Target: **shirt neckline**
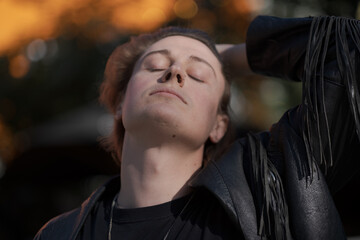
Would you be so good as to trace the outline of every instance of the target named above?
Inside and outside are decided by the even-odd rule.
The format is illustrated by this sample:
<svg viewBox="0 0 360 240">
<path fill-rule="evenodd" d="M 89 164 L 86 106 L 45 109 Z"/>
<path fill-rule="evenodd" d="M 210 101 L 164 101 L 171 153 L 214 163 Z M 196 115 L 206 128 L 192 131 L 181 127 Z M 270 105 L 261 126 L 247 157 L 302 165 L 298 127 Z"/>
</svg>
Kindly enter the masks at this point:
<svg viewBox="0 0 360 240">
<path fill-rule="evenodd" d="M 179 198 L 171 201 L 156 205 L 152 206 L 137 208 L 121 208 L 115 205 L 113 216 L 113 221 L 116 223 L 129 223 L 145 221 L 150 221 L 159 219 L 172 217 L 175 218 L 180 212 L 190 198 L 193 193 L 191 193 Z M 112 206 L 108 205 L 108 206 L 109 209 Z M 109 212 L 111 211 L 106 211 Z"/>
</svg>

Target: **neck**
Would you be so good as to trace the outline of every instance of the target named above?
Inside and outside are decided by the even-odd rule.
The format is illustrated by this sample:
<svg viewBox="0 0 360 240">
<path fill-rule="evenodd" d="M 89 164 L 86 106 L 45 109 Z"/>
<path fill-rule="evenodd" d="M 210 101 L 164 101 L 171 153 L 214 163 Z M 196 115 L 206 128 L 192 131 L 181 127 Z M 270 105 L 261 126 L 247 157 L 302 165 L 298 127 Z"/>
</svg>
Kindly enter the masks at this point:
<svg viewBox="0 0 360 240">
<path fill-rule="evenodd" d="M 126 208 L 133 208 L 150 206 L 164 203 L 183 196 L 191 192 L 191 188 L 187 184 L 190 178 L 201 168 L 203 155 L 203 145 L 199 149 L 195 149 L 188 150 L 183 146 L 169 142 L 156 144 L 148 144 L 142 140 L 141 141 L 126 134 L 125 135 L 122 155 L 121 172 L 121 187 L 118 202 L 119 206 Z"/>
</svg>

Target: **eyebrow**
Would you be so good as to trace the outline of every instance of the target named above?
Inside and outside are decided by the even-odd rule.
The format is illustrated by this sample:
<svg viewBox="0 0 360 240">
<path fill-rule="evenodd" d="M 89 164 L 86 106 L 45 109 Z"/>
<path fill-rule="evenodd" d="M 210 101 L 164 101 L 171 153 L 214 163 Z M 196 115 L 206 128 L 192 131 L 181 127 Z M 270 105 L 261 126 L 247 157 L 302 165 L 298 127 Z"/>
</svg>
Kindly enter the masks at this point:
<svg viewBox="0 0 360 240">
<path fill-rule="evenodd" d="M 188 58 L 192 61 L 200 62 L 205 64 L 209 67 L 210 67 L 216 77 L 216 73 L 214 69 L 210 63 L 203 59 L 199 57 L 192 55 Z M 154 54 L 160 54 L 164 55 L 168 57 L 171 55 L 169 50 L 165 49 L 160 49 L 162 50 L 158 50 L 152 51 L 143 56 L 143 60 L 144 59 L 148 56 Z"/>
<path fill-rule="evenodd" d="M 203 63 L 210 67 L 212 70 L 216 78 L 216 73 L 214 69 L 210 63 L 203 59 L 199 57 L 192 55 L 191 54 L 190 59 L 194 61 Z"/>
<path fill-rule="evenodd" d="M 170 56 L 170 54 L 169 50 L 165 49 L 160 50 L 152 51 L 148 53 L 141 58 L 145 59 L 147 56 L 154 54 L 161 54 L 166 56 Z"/>
</svg>

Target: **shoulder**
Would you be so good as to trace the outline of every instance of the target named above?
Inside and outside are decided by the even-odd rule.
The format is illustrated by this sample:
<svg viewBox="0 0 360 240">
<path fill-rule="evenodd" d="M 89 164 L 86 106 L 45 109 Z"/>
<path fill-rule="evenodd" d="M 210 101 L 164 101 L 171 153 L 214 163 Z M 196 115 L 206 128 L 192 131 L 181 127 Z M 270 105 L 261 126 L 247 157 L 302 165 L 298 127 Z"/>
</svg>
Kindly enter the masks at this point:
<svg viewBox="0 0 360 240">
<path fill-rule="evenodd" d="M 80 207 L 73 210 L 60 215 L 48 221 L 39 231 L 33 240 L 47 239 L 51 240 L 70 239 L 70 235 L 71 235 L 76 225 L 76 221 L 79 217 L 81 208 Z"/>
<path fill-rule="evenodd" d="M 52 219 L 45 224 L 39 231 L 33 240 L 39 240 L 43 239 L 50 240 L 61 240 L 76 239 L 76 238 L 84 223 L 87 217 L 96 205 L 99 200 L 106 194 L 114 194 L 114 192 L 118 191 L 120 182 L 119 180 L 119 176 L 116 176 L 100 187 L 91 194 L 88 199 L 85 200 L 80 207 L 73 210 L 60 215 Z"/>
</svg>

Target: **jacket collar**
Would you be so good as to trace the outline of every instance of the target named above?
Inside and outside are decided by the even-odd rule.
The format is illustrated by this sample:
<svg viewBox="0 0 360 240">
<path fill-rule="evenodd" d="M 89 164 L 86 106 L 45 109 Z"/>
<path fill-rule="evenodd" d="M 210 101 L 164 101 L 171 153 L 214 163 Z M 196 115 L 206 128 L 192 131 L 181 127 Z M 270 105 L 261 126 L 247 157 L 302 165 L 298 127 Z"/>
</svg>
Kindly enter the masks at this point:
<svg viewBox="0 0 360 240">
<path fill-rule="evenodd" d="M 112 178 L 103 185 L 93 192 L 86 201 L 83 202 L 80 208 L 80 211 L 74 224 L 72 233 L 71 234 L 70 240 L 75 240 L 77 237 L 86 220 L 87 216 L 89 215 L 96 203 L 102 197 L 105 192 L 110 191 L 114 192 L 115 195 L 120 188 L 120 177 L 119 175 Z"/>
<path fill-rule="evenodd" d="M 220 159 L 215 161 L 210 161 L 206 167 L 192 180 L 190 181 L 189 185 L 195 187 L 203 187 L 210 191 L 220 202 L 235 225 L 243 232 L 245 239 L 260 239 L 257 232 L 256 212 L 252 195 L 245 176 L 243 166 L 243 148 L 240 142 L 236 141 L 231 147 L 229 151 Z"/>
</svg>

